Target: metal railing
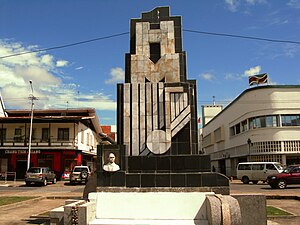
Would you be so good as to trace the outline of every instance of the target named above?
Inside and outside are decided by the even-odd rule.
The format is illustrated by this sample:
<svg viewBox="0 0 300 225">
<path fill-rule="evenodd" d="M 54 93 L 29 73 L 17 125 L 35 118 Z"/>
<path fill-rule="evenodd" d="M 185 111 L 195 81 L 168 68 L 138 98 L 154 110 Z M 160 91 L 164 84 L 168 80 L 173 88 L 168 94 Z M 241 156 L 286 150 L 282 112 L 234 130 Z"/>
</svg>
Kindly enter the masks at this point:
<svg viewBox="0 0 300 225">
<path fill-rule="evenodd" d="M 77 147 L 78 145 L 78 140 L 74 138 L 73 140 L 72 138 L 66 139 L 51 138 L 44 140 L 46 139 L 39 139 L 33 138 L 31 143 L 32 147 L 39 146 L 39 147 L 48 146 L 54 147 L 56 146 L 73 147 Z M 0 140 L 0 147 L 19 146 L 27 146 L 29 145 L 29 141 L 28 138 L 8 138 L 4 140 Z"/>
<path fill-rule="evenodd" d="M 13 176 L 13 180 L 15 184 L 16 180 L 16 172 L 5 172 L 1 173 L 1 179 L 4 179 L 5 183 L 7 183 L 7 178 L 9 175 L 9 177 Z"/>
</svg>

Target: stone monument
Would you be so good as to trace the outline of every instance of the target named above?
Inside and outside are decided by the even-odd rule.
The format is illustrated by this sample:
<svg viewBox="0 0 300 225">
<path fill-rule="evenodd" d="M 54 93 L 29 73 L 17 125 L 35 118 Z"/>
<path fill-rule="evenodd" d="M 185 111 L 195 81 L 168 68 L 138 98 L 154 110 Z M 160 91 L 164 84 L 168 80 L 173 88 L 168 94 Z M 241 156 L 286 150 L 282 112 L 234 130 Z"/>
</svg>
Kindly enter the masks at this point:
<svg viewBox="0 0 300 225">
<path fill-rule="evenodd" d="M 125 55 L 125 83 L 117 85 L 117 129 L 118 145 L 99 145 L 97 151 L 98 167 L 97 165 L 98 187 L 112 186 L 117 187 L 187 187 L 202 188 L 219 193 L 229 193 L 229 181 L 224 175 L 211 172 L 210 157 L 198 154 L 197 115 L 197 97 L 196 80 L 187 80 L 186 59 L 186 52 L 182 50 L 182 29 L 180 16 L 170 16 L 169 7 L 159 7 L 149 12 L 142 13 L 141 18 L 131 19 L 130 36 L 130 52 Z M 120 165 L 121 171 L 110 173 L 102 169 L 108 153 L 114 153 L 116 157 L 116 163 Z"/>
<path fill-rule="evenodd" d="M 210 157 L 199 155 L 197 149 L 197 104 L 196 81 L 187 79 L 186 68 L 186 54 L 182 49 L 182 37 L 181 16 L 170 16 L 168 7 L 158 7 L 151 11 L 142 14 L 141 18 L 131 20 L 130 37 L 130 53 L 126 54 L 125 83 L 117 86 L 118 100 L 117 119 L 118 131 L 117 135 L 118 139 L 117 145 L 97 145 L 97 172 L 89 179 L 84 192 L 84 199 L 89 201 L 68 201 L 65 206 L 50 211 L 51 222 L 58 224 L 97 224 L 101 225 L 116 224 L 187 225 L 230 224 L 234 225 L 245 224 L 266 224 L 265 203 L 265 197 L 239 196 L 235 198 L 229 195 L 229 178 L 219 173 L 211 172 Z M 249 205 L 254 206 L 251 212 L 248 211 Z M 262 215 L 257 218 L 252 215 Z"/>
</svg>

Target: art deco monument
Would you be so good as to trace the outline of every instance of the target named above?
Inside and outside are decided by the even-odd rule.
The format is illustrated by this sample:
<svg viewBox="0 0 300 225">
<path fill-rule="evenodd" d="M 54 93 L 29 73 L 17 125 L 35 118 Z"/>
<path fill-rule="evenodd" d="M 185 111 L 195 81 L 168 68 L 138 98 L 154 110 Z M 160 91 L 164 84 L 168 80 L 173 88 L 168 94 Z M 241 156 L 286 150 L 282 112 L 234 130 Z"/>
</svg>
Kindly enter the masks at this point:
<svg viewBox="0 0 300 225">
<path fill-rule="evenodd" d="M 170 155 L 189 154 L 197 154 L 197 105 L 196 80 L 187 80 L 186 63 L 186 53 L 182 49 L 182 37 L 181 16 L 169 16 L 169 7 L 160 7 L 146 13 L 142 13 L 141 19 L 131 19 L 130 40 L 130 53 L 126 54 L 125 83 L 118 85 L 118 132 L 119 144 L 124 144 L 126 147 L 126 155 L 135 156 L 145 156 L 166 154 Z"/>
</svg>

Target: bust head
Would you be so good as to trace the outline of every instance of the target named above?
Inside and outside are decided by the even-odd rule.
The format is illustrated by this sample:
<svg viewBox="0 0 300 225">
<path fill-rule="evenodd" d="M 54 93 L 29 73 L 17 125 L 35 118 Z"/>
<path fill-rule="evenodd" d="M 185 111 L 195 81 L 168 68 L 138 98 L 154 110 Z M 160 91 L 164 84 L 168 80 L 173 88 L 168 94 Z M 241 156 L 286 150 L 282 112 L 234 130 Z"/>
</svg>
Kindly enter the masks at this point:
<svg viewBox="0 0 300 225">
<path fill-rule="evenodd" d="M 110 163 L 114 163 L 115 161 L 115 155 L 112 153 L 110 153 L 108 159 Z"/>
</svg>

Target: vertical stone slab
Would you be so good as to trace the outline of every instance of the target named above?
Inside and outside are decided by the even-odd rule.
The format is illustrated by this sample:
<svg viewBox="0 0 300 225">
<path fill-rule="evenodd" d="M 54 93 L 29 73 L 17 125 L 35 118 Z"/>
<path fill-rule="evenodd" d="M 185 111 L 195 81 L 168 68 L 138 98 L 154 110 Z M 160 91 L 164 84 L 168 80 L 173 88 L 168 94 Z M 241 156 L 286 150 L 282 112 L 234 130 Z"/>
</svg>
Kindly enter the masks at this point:
<svg viewBox="0 0 300 225">
<path fill-rule="evenodd" d="M 179 93 L 175 93 L 175 117 L 176 117 L 180 114 L 180 110 L 179 97 L 180 94 Z"/>
<path fill-rule="evenodd" d="M 132 144 L 131 143 L 132 148 L 132 155 L 139 155 L 139 94 L 138 83 L 132 83 L 132 99 L 131 103 L 132 107 L 132 117 L 131 115 L 132 121 L 132 140 L 131 138 Z"/>
<path fill-rule="evenodd" d="M 139 98 L 140 110 L 139 122 L 140 126 L 139 133 L 140 131 L 140 152 L 141 152 L 145 149 L 146 137 L 146 105 L 145 101 L 146 97 L 145 92 L 145 83 L 140 83 L 139 86 L 139 90 L 140 94 Z"/>
<path fill-rule="evenodd" d="M 131 100 L 130 96 L 131 90 L 131 84 L 129 83 L 125 83 L 123 88 L 124 88 L 123 92 L 124 94 L 123 98 L 124 104 L 124 109 L 123 113 L 124 117 L 123 124 L 124 129 L 123 136 L 124 144 L 129 147 L 127 147 L 128 151 L 131 149 L 131 109 Z M 131 152 L 127 152 L 128 155 Z"/>
<path fill-rule="evenodd" d="M 153 104 L 152 102 L 153 110 L 153 130 L 157 130 L 158 128 L 158 87 L 157 89 L 158 85 L 157 83 L 153 83 L 152 88 L 152 92 Z"/>
<path fill-rule="evenodd" d="M 176 117 L 175 112 L 175 106 L 176 108 L 175 103 L 175 95 L 174 93 L 170 93 L 170 111 L 171 109 L 170 114 L 170 118 L 172 122 L 175 118 Z"/>
<path fill-rule="evenodd" d="M 165 120 L 164 111 L 165 113 L 164 108 L 164 85 L 161 81 L 159 84 L 159 89 L 158 93 L 159 97 L 159 129 L 161 129 L 164 125 L 164 118 Z"/>
<path fill-rule="evenodd" d="M 146 137 L 148 137 L 151 133 L 153 129 L 152 124 L 152 84 L 150 83 L 146 83 L 146 97 L 147 95 L 146 102 L 146 125 L 147 123 L 146 130 Z"/>
</svg>

